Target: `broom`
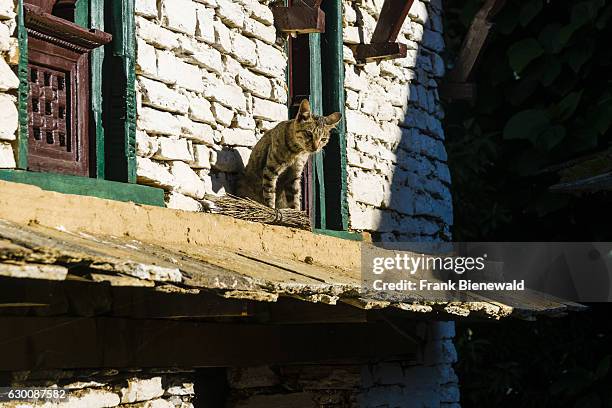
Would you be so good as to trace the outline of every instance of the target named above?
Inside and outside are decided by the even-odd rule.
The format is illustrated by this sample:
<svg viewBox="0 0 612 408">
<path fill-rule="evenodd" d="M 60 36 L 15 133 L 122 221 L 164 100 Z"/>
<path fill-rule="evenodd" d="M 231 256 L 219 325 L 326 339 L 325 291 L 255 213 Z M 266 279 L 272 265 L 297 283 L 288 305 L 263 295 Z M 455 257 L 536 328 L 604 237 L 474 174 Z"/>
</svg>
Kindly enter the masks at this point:
<svg viewBox="0 0 612 408">
<path fill-rule="evenodd" d="M 275 209 L 248 198 L 239 197 L 229 194 L 218 196 L 207 194 L 203 203 L 209 212 L 225 215 L 244 220 L 269 224 L 280 225 L 307 230 L 311 230 L 311 225 L 309 216 L 304 211 L 292 209 Z"/>
</svg>

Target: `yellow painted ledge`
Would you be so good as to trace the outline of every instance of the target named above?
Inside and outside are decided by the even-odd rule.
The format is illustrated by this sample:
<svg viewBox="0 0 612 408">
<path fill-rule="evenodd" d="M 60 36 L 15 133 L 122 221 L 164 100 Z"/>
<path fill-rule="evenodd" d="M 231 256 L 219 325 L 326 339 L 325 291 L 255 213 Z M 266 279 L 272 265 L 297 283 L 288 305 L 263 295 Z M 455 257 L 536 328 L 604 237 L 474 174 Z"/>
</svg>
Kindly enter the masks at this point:
<svg viewBox="0 0 612 408">
<path fill-rule="evenodd" d="M 52 228 L 63 228 L 69 231 L 128 237 L 137 240 L 165 245 L 193 247 L 214 245 L 233 250 L 242 250 L 262 252 L 285 258 L 302 261 L 307 257 L 312 257 L 316 264 L 355 270 L 360 268 L 360 243 L 295 229 L 249 222 L 213 214 L 189 212 L 83 196 L 46 191 L 36 186 L 0 181 L 0 219 L 26 224 L 33 223 Z"/>
</svg>

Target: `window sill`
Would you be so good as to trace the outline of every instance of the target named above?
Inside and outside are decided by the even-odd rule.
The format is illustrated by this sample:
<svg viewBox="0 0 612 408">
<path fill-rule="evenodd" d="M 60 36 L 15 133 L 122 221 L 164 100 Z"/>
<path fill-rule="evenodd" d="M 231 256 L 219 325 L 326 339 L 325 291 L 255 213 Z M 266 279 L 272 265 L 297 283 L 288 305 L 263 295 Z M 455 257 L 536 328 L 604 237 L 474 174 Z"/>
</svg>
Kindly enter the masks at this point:
<svg viewBox="0 0 612 408">
<path fill-rule="evenodd" d="M 33 185 L 40 187 L 41 189 L 63 193 L 81 195 L 126 202 L 130 202 L 161 207 L 165 206 L 164 201 L 164 193 L 162 189 L 146 186 L 91 178 L 49 173 L 42 173 L 19 170 L 5 170 L 0 170 L 0 180 Z"/>
<path fill-rule="evenodd" d="M 324 229 L 314 229 L 315 234 L 325 235 L 338 238 L 355 241 L 361 241 L 364 239 L 360 233 L 348 231 L 340 231 Z"/>
</svg>

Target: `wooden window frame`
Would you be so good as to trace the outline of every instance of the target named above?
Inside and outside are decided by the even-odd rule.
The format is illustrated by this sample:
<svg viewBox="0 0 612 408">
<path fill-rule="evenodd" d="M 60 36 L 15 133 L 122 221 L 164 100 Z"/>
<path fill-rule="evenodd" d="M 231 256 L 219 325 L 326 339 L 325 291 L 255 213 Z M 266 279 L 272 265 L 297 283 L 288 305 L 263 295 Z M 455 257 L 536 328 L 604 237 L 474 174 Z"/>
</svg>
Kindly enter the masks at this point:
<svg viewBox="0 0 612 408">
<path fill-rule="evenodd" d="M 76 0 L 75 22 L 83 27 L 104 30 L 105 24 L 113 35 L 112 44 L 93 50 L 90 55 L 91 90 L 99 89 L 105 92 L 91 91 L 91 102 L 88 102 L 89 124 L 90 131 L 94 132 L 95 148 L 95 172 L 88 177 L 28 171 L 29 158 L 28 139 L 28 35 L 25 28 L 23 0 L 18 0 L 18 38 L 20 51 L 18 73 L 20 83 L 18 95 L 19 126 L 17 148 L 17 170 L 0 170 L 0 179 L 9 181 L 36 185 L 44 189 L 73 194 L 87 195 L 123 201 L 129 201 L 165 207 L 163 189 L 136 184 L 136 155 L 135 151 L 136 119 L 135 74 L 135 23 L 134 0 Z M 105 90 L 103 77 L 113 78 L 113 94 L 108 93 L 109 86 Z"/>
<path fill-rule="evenodd" d="M 314 232 L 354 240 L 361 240 L 361 235 L 348 231 L 347 171 L 344 72 L 342 26 L 342 7 L 341 0 L 323 0 L 321 7 L 325 14 L 325 33 L 321 34 L 315 33 L 303 34 L 303 42 L 307 41 L 309 49 L 308 65 L 310 86 L 309 99 L 313 113 L 320 115 L 339 111 L 342 115 L 341 123 L 334 129 L 329 143 L 323 151 L 313 156 L 309 167 L 308 188 L 304 189 L 308 194 Z M 288 101 L 290 114 L 294 114 L 291 106 L 300 101 L 293 100 L 301 92 L 293 92 L 291 80 L 292 75 L 291 54 L 287 69 L 287 78 L 290 95 Z M 288 48 L 290 53 L 292 40 L 290 37 Z M 286 0 L 286 6 L 292 5 Z"/>
</svg>

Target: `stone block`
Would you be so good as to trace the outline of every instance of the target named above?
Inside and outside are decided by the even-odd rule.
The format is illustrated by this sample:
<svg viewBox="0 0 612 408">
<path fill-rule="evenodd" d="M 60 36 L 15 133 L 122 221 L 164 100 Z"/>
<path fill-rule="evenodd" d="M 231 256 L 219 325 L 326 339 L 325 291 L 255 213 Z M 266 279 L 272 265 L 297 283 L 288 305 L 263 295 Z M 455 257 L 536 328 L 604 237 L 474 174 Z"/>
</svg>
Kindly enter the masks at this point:
<svg viewBox="0 0 612 408">
<path fill-rule="evenodd" d="M 15 156 L 14 155 L 12 146 L 8 143 L 0 142 L 0 168 L 15 168 L 16 166 Z"/>
<path fill-rule="evenodd" d="M 163 27 L 140 16 L 136 16 L 136 29 L 137 37 L 144 40 L 148 43 L 162 49 L 174 49 L 178 47 L 178 43 L 177 34 Z"/>
<path fill-rule="evenodd" d="M 150 134 L 161 134 L 179 136 L 181 132 L 180 125 L 177 119 L 172 114 L 154 109 L 152 108 L 144 107 L 139 110 L 137 118 L 137 124 L 138 128 L 147 132 Z"/>
<path fill-rule="evenodd" d="M 19 87 L 19 80 L 13 71 L 6 62 L 4 58 L 0 58 L 0 91 L 6 91 L 16 89 Z"/>
<path fill-rule="evenodd" d="M 136 15 L 139 15 L 147 17 L 157 17 L 158 15 L 157 4 L 157 0 L 135 0 L 135 11 Z"/>
<path fill-rule="evenodd" d="M 220 82 L 213 85 L 212 89 L 208 89 L 214 101 L 218 102 L 227 107 L 235 109 L 244 112 L 246 109 L 246 99 L 241 88 L 236 85 L 228 85 Z"/>
<path fill-rule="evenodd" d="M 128 379 L 128 386 L 120 389 L 121 403 L 132 403 L 141 401 L 145 401 L 162 396 L 164 392 L 162 385 L 161 377 L 155 377 L 148 379 L 140 379 L 136 378 Z"/>
<path fill-rule="evenodd" d="M 16 134 L 18 126 L 18 111 L 16 105 L 16 98 L 13 96 L 5 94 L 0 94 L 0 140 L 6 140 L 11 141 L 16 139 Z"/>
<path fill-rule="evenodd" d="M 215 37 L 215 42 L 213 46 L 223 53 L 231 53 L 231 49 L 232 45 L 230 35 L 230 31 L 228 27 L 219 19 L 215 18 L 213 22 L 214 33 Z"/>
<path fill-rule="evenodd" d="M 165 197 L 166 206 L 169 208 L 180 210 L 197 212 L 202 211 L 202 206 L 199 202 L 192 198 L 176 192 L 171 192 Z M 170 404 L 170 408 L 172 408 L 175 406 L 170 402 L 167 403 Z"/>
<path fill-rule="evenodd" d="M 211 126 L 207 124 L 191 121 L 188 117 L 181 116 L 177 118 L 181 128 L 181 135 L 186 138 L 196 142 L 206 144 L 211 146 L 215 143 L 214 136 L 214 132 Z"/>
<path fill-rule="evenodd" d="M 246 18 L 244 21 L 243 34 L 253 37 L 271 45 L 276 42 L 276 30 L 274 26 L 270 25 L 266 25 L 254 19 L 250 18 Z"/>
<path fill-rule="evenodd" d="M 251 93 L 256 96 L 263 98 L 270 98 L 272 91 L 272 84 L 270 80 L 264 76 L 258 75 L 254 73 L 247 69 L 241 69 L 239 73 L 236 78 L 237 84 L 245 90 Z"/>
<path fill-rule="evenodd" d="M 211 152 L 210 148 L 205 145 L 199 144 L 194 144 L 192 147 L 194 159 L 190 164 L 191 167 L 197 169 L 210 169 L 211 165 L 210 160 Z"/>
<path fill-rule="evenodd" d="M 383 177 L 372 173 L 360 172 L 350 172 L 348 180 L 348 186 L 349 192 L 356 201 L 378 207 L 381 205 L 384 195 L 384 184 L 386 183 Z"/>
<path fill-rule="evenodd" d="M 288 110 L 286 105 L 277 103 L 267 100 L 255 97 L 253 99 L 253 116 L 256 118 L 260 118 L 278 122 L 283 121 L 288 119 Z"/>
<path fill-rule="evenodd" d="M 11 44 L 11 29 L 5 24 L 1 24 L 0 22 L 0 51 L 5 52 L 10 50 Z"/>
<path fill-rule="evenodd" d="M 157 76 L 156 78 L 165 83 L 170 84 L 176 84 L 178 75 L 177 69 L 176 68 L 181 61 L 175 56 L 172 52 L 164 50 L 156 50 L 157 60 Z"/>
<path fill-rule="evenodd" d="M 232 146 L 245 146 L 250 147 L 254 146 L 257 142 L 257 138 L 255 132 L 251 130 L 242 129 L 238 128 L 228 128 L 221 131 L 222 137 L 221 143 L 225 145 Z"/>
<path fill-rule="evenodd" d="M 242 0 L 245 12 L 252 18 L 264 24 L 269 26 L 273 25 L 273 16 L 272 12 L 270 8 L 267 4 L 263 4 L 256 0 Z"/>
<path fill-rule="evenodd" d="M 138 82 L 139 82 L 144 104 L 167 111 L 182 113 L 187 113 L 189 108 L 189 102 L 186 96 L 160 82 L 141 77 Z"/>
<path fill-rule="evenodd" d="M 161 20 L 163 25 L 170 29 L 190 35 L 195 35 L 195 30 L 197 21 L 196 12 L 194 4 L 191 0 L 160 0 L 161 6 Z"/>
<path fill-rule="evenodd" d="M 214 20 L 215 13 L 214 9 L 208 8 L 198 4 L 194 5 L 196 6 L 197 24 L 195 34 L 196 38 L 205 42 L 208 44 L 214 44 L 215 40 L 215 33 L 213 24 Z"/>
<path fill-rule="evenodd" d="M 208 71 L 213 72 L 218 74 L 222 74 L 224 70 L 224 67 L 222 62 L 221 53 L 217 50 L 208 45 L 204 44 L 198 44 L 194 50 L 194 53 L 188 58 L 196 64 L 207 69 Z"/>
<path fill-rule="evenodd" d="M 241 6 L 237 3 L 229 0 L 216 0 L 217 4 L 216 13 L 219 17 L 228 27 L 235 28 L 242 28 L 244 23 L 244 13 Z"/>
<path fill-rule="evenodd" d="M 226 127 L 230 126 L 233 121 L 234 115 L 233 111 L 216 102 L 212 102 L 212 111 L 215 118 L 218 123 Z"/>
<path fill-rule="evenodd" d="M 136 133 L 136 152 L 139 157 L 151 158 L 159 149 L 159 144 L 156 138 L 149 137 L 146 132 L 138 130 Z"/>
<path fill-rule="evenodd" d="M 197 92 L 204 92 L 204 86 L 202 72 L 198 66 L 186 63 L 182 61 L 178 60 L 174 68 L 176 75 L 176 84 L 185 89 Z"/>
<path fill-rule="evenodd" d="M 176 139 L 165 137 L 160 137 L 158 140 L 158 149 L 153 158 L 157 160 L 171 160 L 192 161 L 193 157 L 187 139 Z"/>
<path fill-rule="evenodd" d="M 212 111 L 211 103 L 206 99 L 198 96 L 194 94 L 190 94 L 188 98 L 189 100 L 189 116 L 192 120 L 200 122 L 204 122 L 210 124 L 215 124 L 215 118 Z"/>
<path fill-rule="evenodd" d="M 173 187 L 173 191 L 175 191 L 196 199 L 202 199 L 205 193 L 205 187 L 204 183 L 195 172 L 191 169 L 187 163 L 180 161 L 175 161 L 170 164 L 170 171 L 175 181 Z"/>
<path fill-rule="evenodd" d="M 230 37 L 232 42 L 232 55 L 241 63 L 248 66 L 252 66 L 256 64 L 257 60 L 257 56 L 256 45 L 254 41 L 236 32 L 232 32 Z"/>
<path fill-rule="evenodd" d="M 137 41 L 136 68 L 137 73 L 143 74 L 147 76 L 153 77 L 157 77 L 157 59 L 155 49 L 154 47 L 148 44 L 142 39 L 138 38 Z"/>
<path fill-rule="evenodd" d="M 1 0 L 0 3 L 0 19 L 3 20 L 9 19 L 13 19 L 16 17 L 15 8 L 15 2 L 12 0 Z"/>
<path fill-rule="evenodd" d="M 166 166 L 147 158 L 137 157 L 137 180 L 139 184 L 144 184 L 167 189 L 171 188 L 175 182 L 173 175 L 171 174 Z"/>
<path fill-rule="evenodd" d="M 251 68 L 254 71 L 271 77 L 284 78 L 287 60 L 284 53 L 272 46 L 258 40 L 256 41 L 258 60 L 258 64 Z"/>
</svg>

